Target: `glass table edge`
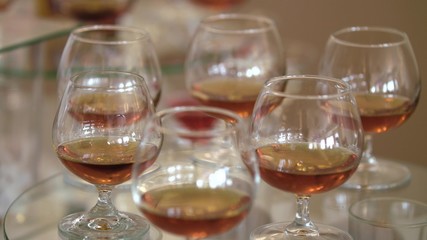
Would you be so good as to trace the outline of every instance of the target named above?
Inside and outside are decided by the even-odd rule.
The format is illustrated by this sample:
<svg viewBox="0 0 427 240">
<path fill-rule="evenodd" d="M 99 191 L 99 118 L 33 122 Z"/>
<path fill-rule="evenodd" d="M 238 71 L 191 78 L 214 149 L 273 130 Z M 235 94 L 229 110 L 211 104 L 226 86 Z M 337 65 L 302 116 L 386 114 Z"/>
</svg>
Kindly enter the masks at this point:
<svg viewBox="0 0 427 240">
<path fill-rule="evenodd" d="M 32 191 L 38 190 L 38 187 L 49 183 L 57 178 L 59 178 L 64 175 L 62 174 L 64 173 L 60 172 L 49 177 L 44 179 L 37 183 L 31 186 L 25 190 L 16 198 L 15 198 L 9 206 L 7 210 L 3 219 L 2 227 L 3 235 L 5 239 L 5 240 L 9 240 L 10 238 L 8 237 L 6 229 L 7 229 L 7 220 L 6 222 L 7 217 L 12 209 L 16 204 L 17 202 L 22 201 L 22 198 Z"/>
<path fill-rule="evenodd" d="M 67 36 L 69 34 L 75 29 L 83 25 L 79 24 L 81 23 L 77 23 L 70 27 L 69 27 L 56 31 L 51 32 L 44 35 L 22 41 L 15 44 L 9 45 L 4 47 L 0 47 L 0 54 L 15 50 L 21 48 L 30 46 L 34 45 L 63 36 Z"/>
</svg>

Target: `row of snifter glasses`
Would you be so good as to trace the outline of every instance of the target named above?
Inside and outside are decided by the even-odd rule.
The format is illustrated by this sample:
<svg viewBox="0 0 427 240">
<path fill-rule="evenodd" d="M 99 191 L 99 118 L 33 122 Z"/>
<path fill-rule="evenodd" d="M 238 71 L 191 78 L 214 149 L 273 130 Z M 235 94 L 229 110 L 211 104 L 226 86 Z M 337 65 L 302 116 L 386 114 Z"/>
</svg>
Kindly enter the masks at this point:
<svg viewBox="0 0 427 240">
<path fill-rule="evenodd" d="M 227 231 L 243 220 L 248 213 L 254 200 L 258 173 L 253 155 L 249 150 L 248 139 L 242 130 L 242 120 L 237 114 L 217 108 L 201 107 L 178 108 L 156 112 L 155 108 L 160 98 L 160 71 L 156 55 L 148 33 L 133 28 L 109 25 L 97 25 L 78 28 L 71 33 L 62 54 L 58 72 L 59 84 L 58 91 L 61 101 L 53 124 L 53 144 L 59 160 L 73 175 L 96 187 L 99 194 L 97 203 L 89 211 L 72 214 L 61 219 L 58 226 L 60 239 L 160 239 L 162 234 L 144 218 L 138 214 L 118 211 L 112 202 L 111 195 L 116 186 L 130 180 L 132 174 L 134 186 L 132 190 L 135 201 L 141 212 L 160 228 L 186 237 L 197 239 Z"/>
<path fill-rule="evenodd" d="M 141 127 L 153 112 L 141 86 L 135 83 L 137 76 L 119 73 L 124 72 L 140 75 L 146 83 L 154 107 L 159 103 L 161 91 L 161 73 L 154 46 L 148 33 L 141 29 L 114 25 L 93 25 L 80 27 L 71 33 L 62 54 L 58 70 L 58 95 L 63 98 L 54 126 L 54 143 L 59 159 L 77 177 L 96 186 L 100 193 L 99 202 L 89 213 L 71 215 L 59 224 L 60 236 L 66 238 L 81 236 L 114 236 L 119 238 L 125 236 L 138 236 L 147 232 L 146 227 L 138 227 L 138 221 L 132 219 L 133 215 L 126 216 L 114 209 L 109 196 L 114 186 L 130 180 L 130 164 L 135 161 L 132 154 L 141 138 Z M 245 117 L 249 116 L 252 107 L 259 90 L 266 78 L 278 75 L 281 69 L 282 57 L 281 43 L 275 25 L 270 19 L 245 15 L 222 16 L 209 18 L 204 22 L 217 22 L 224 27 L 234 21 L 234 25 L 224 33 L 231 37 L 227 39 L 218 38 L 211 53 L 235 54 L 227 51 L 235 46 L 244 45 L 234 59 L 229 59 L 226 68 L 240 71 L 233 63 L 241 64 L 242 59 L 251 59 L 246 68 L 253 68 L 250 79 L 256 79 L 256 88 L 246 81 L 239 85 L 249 87 L 244 93 L 250 97 L 250 103 Z M 203 63 L 211 42 L 207 41 L 208 45 L 201 45 L 203 54 L 196 54 L 195 62 Z M 220 49 L 223 41 L 231 43 L 230 48 Z M 239 94 L 239 90 L 228 84 L 223 87 L 231 86 L 232 94 Z M 242 27 L 246 28 L 236 35 L 233 32 Z M 195 119 L 190 119 L 191 125 L 197 124 Z M 80 168 L 68 163 L 79 163 Z M 73 183 L 80 183 L 73 179 L 67 179 Z M 154 161 L 147 161 L 146 168 Z M 230 227 L 222 226 L 221 232 Z M 209 90 L 215 84 L 203 88 Z M 212 38 L 208 30 L 207 39 Z M 70 85 L 73 75 L 76 79 Z M 205 79 L 207 76 L 193 76 Z M 109 211 L 101 211 L 100 206 Z M 236 97 L 246 99 L 245 95 Z M 194 84 L 195 89 L 200 85 Z M 155 145 L 152 151 L 156 152 Z M 129 229 L 129 234 L 124 230 Z M 139 90 L 138 94 L 133 92 Z"/>
<path fill-rule="evenodd" d="M 339 109 L 335 114 L 318 116 L 331 123 L 330 129 L 323 129 L 321 121 L 316 120 L 316 108 L 327 106 L 333 110 L 334 101 L 327 102 L 326 97 L 309 111 L 305 109 L 306 98 L 315 98 L 322 93 L 329 97 L 328 88 L 325 84 L 322 92 L 299 92 L 298 87 L 288 95 L 288 86 L 284 83 L 277 83 L 275 88 L 273 82 L 264 83 L 269 78 L 284 74 L 281 40 L 274 22 L 267 18 L 235 14 L 224 14 L 207 18 L 201 22 L 194 35 L 185 64 L 185 79 L 188 92 L 199 104 L 223 108 L 234 111 L 251 122 L 250 128 L 252 143 L 258 155 L 258 161 L 262 179 L 274 187 L 297 194 L 298 203 L 296 220 L 285 228 L 283 224 L 270 226 L 256 230 L 251 238 L 258 239 L 284 239 L 285 235 L 318 238 L 319 234 L 325 239 L 348 239 L 349 236 L 326 226 L 315 226 L 310 220 L 308 214 L 308 196 L 314 193 L 326 191 L 344 184 L 343 187 L 361 190 L 373 190 L 388 189 L 405 185 L 410 179 L 410 172 L 404 165 L 386 161 L 379 161 L 372 154 L 372 134 L 385 132 L 399 126 L 409 118 L 416 108 L 421 90 L 421 83 L 415 56 L 408 37 L 405 33 L 394 29 L 382 27 L 351 27 L 340 30 L 330 35 L 319 68 L 319 75 L 336 78 L 348 84 L 361 116 L 362 127 L 364 134 L 364 146 L 360 148 L 360 135 L 354 134 L 354 139 L 342 140 L 348 152 L 322 153 L 320 149 L 339 146 L 339 134 L 352 134 L 349 128 L 357 132 L 359 125 L 346 113 L 344 119 L 350 119 L 347 123 L 342 117 Z M 309 91 L 316 88 L 294 80 L 293 84 Z M 322 81 L 320 76 L 302 76 L 298 78 L 312 78 L 320 86 Z M 283 146 L 280 142 L 287 143 L 291 139 L 301 146 Z M 286 98 L 292 99 L 295 95 L 305 100 L 288 100 L 293 103 L 284 104 Z M 359 167 L 359 149 L 363 149 L 362 163 Z M 326 133 L 315 133 L 313 124 Z M 325 159 L 313 157 L 316 153 L 322 155 Z M 321 134 L 330 134 L 328 138 L 322 138 Z M 334 125 L 343 125 L 334 130 Z M 340 162 L 338 156 L 343 157 Z M 300 177 L 301 181 L 294 181 Z"/>
<path fill-rule="evenodd" d="M 98 202 L 90 211 L 66 216 L 59 224 L 59 234 L 62 239 L 157 239 L 162 235 L 151 224 L 165 231 L 192 239 L 202 239 L 230 230 L 247 216 L 254 202 L 259 175 L 269 184 L 277 188 L 297 195 L 298 210 L 295 221 L 289 224 L 280 223 L 260 227 L 252 233 L 252 239 L 286 239 L 293 236 L 322 237 L 326 239 L 351 239 L 348 234 L 336 228 L 323 225 L 316 225 L 310 220 L 308 206 L 310 194 L 328 191 L 343 184 L 357 168 L 363 148 L 362 127 L 357 105 L 348 85 L 340 80 L 316 76 L 288 76 L 272 78 L 263 87 L 255 105 L 250 134 L 248 134 L 245 122 L 238 114 L 221 108 L 201 106 L 182 106 L 155 111 L 148 89 L 139 75 L 126 72 L 103 70 L 94 70 L 74 75 L 64 94 L 54 124 L 53 132 L 54 144 L 58 157 L 66 168 L 80 178 L 96 186 L 99 192 Z M 128 180 L 132 177 L 132 195 L 137 207 L 149 221 L 137 214 L 120 212 L 113 205 L 110 198 L 113 187 Z M 93 113 L 91 107 L 95 103 L 113 105 L 114 111 L 107 109 L 100 113 Z M 145 171 L 156 162 L 159 167 L 151 171 Z M 89 106 L 87 99 L 93 99 Z"/>
<path fill-rule="evenodd" d="M 403 124 L 415 110 L 420 96 L 421 82 L 416 59 L 408 36 L 399 30 L 382 27 L 364 27 L 348 27 L 331 34 L 326 44 L 319 68 L 319 74 L 340 79 L 346 82 L 351 86 L 361 114 L 365 136 L 365 145 L 362 163 L 352 178 L 343 187 L 354 189 L 371 190 L 389 189 L 405 185 L 410 179 L 410 172 L 404 165 L 385 160 L 378 160 L 373 156 L 372 139 L 374 134 L 386 132 Z M 236 112 L 248 119 L 252 113 L 255 101 L 265 81 L 272 77 L 284 74 L 284 65 L 282 41 L 273 20 L 262 17 L 234 14 L 224 14 L 206 18 L 201 22 L 194 35 L 185 64 L 185 78 L 188 92 L 203 105 L 225 108 Z"/>
<path fill-rule="evenodd" d="M 297 194 L 298 211 L 295 221 L 287 225 L 281 224 L 262 227 L 254 231 L 252 239 L 285 239 L 292 236 L 322 237 L 328 239 L 349 239 L 349 235 L 335 228 L 312 223 L 308 214 L 308 199 L 311 194 L 330 190 L 343 184 L 356 170 L 361 156 L 362 128 L 353 91 L 354 84 L 319 76 L 291 76 L 275 78 L 264 84 L 265 80 L 280 75 L 282 70 L 281 42 L 273 21 L 263 17 L 232 14 L 211 17 L 201 22 L 193 40 L 186 63 L 186 78 L 190 93 L 203 103 L 214 107 L 181 107 L 155 112 L 153 101 L 158 96 L 153 78 L 127 62 L 127 54 L 113 55 L 116 50 L 125 49 L 126 41 L 108 41 L 127 34 L 109 33 L 106 39 L 84 40 L 75 60 L 64 60 L 77 68 L 60 67 L 60 74 L 76 68 L 76 71 L 59 79 L 68 82 L 54 126 L 54 135 L 58 156 L 67 168 L 81 178 L 97 186 L 100 193 L 99 202 L 88 214 L 76 215 L 60 223 L 60 235 L 65 238 L 72 238 L 78 235 L 109 238 L 127 238 L 147 236 L 151 225 L 136 215 L 120 213 L 114 208 L 109 197 L 113 186 L 130 179 L 130 169 L 133 164 L 133 195 L 138 208 L 156 225 L 164 230 L 193 239 L 200 239 L 229 230 L 246 216 L 254 198 L 254 190 L 259 170 L 263 179 L 272 186 Z M 402 85 L 415 85 L 415 95 L 419 94 L 419 83 L 410 84 L 405 81 L 387 89 L 388 94 Z M 241 132 L 241 124 L 245 130 L 249 118 L 252 123 L 248 137 Z M 144 171 L 155 162 L 160 166 L 153 171 Z M 225 109 L 228 105 L 230 110 L 237 111 L 245 120 Z M 81 58 L 90 49 L 96 53 Z M 67 57 L 67 50 L 72 44 L 68 42 L 63 55 Z M 81 169 L 70 163 L 83 162 Z M 69 79 L 76 72 L 80 72 L 71 83 Z M 212 204 L 206 204 L 207 195 L 210 201 L 216 199 Z M 410 46 L 404 51 L 413 55 Z M 86 36 L 97 37 L 103 34 L 99 33 Z M 132 224 L 120 224 L 122 219 Z M 244 111 L 237 110 L 241 106 L 246 106 Z M 70 56 L 76 50 L 68 50 Z M 388 43 L 384 46 L 401 45 Z M 291 179 L 303 179 L 297 182 Z"/>
<path fill-rule="evenodd" d="M 206 107 L 178 107 L 155 112 L 151 98 L 142 78 L 138 75 L 126 72 L 103 70 L 95 70 L 75 75 L 64 93 L 55 121 L 53 131 L 54 146 L 61 162 L 67 169 L 80 178 L 96 186 L 99 192 L 98 203 L 88 212 L 71 214 L 62 219 L 59 224 L 59 234 L 62 239 L 160 239 L 161 233 L 139 214 L 119 212 L 111 202 L 111 192 L 115 186 L 132 178 L 132 195 L 139 210 L 155 225 L 166 231 L 193 239 L 200 239 L 227 231 L 243 220 L 250 210 L 255 197 L 258 169 L 240 118 L 237 114 L 223 109 Z M 113 111 L 109 108 L 100 113 L 90 112 L 94 102 L 114 106 Z M 151 171 L 146 171 L 155 161 L 159 167 Z M 89 106 L 86 99 L 93 99 Z"/>
</svg>

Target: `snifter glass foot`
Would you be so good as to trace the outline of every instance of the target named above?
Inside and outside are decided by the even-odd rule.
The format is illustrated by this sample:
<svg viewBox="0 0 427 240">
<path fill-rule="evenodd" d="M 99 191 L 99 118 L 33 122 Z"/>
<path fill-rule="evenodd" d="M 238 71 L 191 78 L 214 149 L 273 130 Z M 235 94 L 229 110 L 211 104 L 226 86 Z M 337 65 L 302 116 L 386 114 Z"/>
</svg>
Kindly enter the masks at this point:
<svg viewBox="0 0 427 240">
<path fill-rule="evenodd" d="M 289 235 L 285 233 L 285 227 L 292 223 L 290 222 L 280 222 L 276 223 L 264 225 L 257 228 L 251 233 L 250 240 L 352 240 L 353 238 L 347 233 L 339 229 L 334 227 L 321 224 L 316 224 L 319 232 L 319 236 L 312 236 L 300 235 L 302 236 Z"/>
<path fill-rule="evenodd" d="M 87 239 L 100 239 L 104 240 L 115 239 L 139 239 L 137 240 L 146 239 L 151 239 L 149 234 L 150 226 L 146 220 L 137 215 L 129 213 L 120 213 L 116 216 L 95 218 L 83 213 L 76 213 L 69 215 L 62 219 L 58 226 L 58 231 L 59 235 L 62 240 Z"/>
<path fill-rule="evenodd" d="M 377 160 L 373 163 L 369 162 L 361 162 L 358 168 L 351 178 L 347 182 L 342 185 L 343 188 L 351 189 L 370 190 L 384 190 L 399 187 L 409 183 L 411 176 L 410 170 L 405 166 L 401 164 L 388 161 Z"/>
</svg>

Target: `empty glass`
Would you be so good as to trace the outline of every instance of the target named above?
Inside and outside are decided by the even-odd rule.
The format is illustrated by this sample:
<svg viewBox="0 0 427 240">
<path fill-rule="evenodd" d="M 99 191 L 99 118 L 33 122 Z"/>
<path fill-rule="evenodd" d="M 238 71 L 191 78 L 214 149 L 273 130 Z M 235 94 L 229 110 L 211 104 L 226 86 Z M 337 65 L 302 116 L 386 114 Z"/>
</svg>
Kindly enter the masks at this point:
<svg viewBox="0 0 427 240">
<path fill-rule="evenodd" d="M 353 204 L 349 210 L 349 231 L 355 240 L 378 239 L 413 240 L 423 240 L 427 239 L 427 204 L 408 199 L 393 197 L 377 197 L 364 199 Z"/>
</svg>

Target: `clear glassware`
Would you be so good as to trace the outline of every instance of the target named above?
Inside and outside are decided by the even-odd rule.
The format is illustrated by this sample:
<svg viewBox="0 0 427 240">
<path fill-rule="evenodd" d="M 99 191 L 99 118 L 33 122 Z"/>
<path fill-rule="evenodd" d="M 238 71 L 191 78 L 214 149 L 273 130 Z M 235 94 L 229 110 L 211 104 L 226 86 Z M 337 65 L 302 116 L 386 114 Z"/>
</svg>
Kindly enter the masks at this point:
<svg viewBox="0 0 427 240">
<path fill-rule="evenodd" d="M 371 190 L 389 189 L 400 186 L 408 182 L 411 174 L 407 167 L 402 164 L 384 160 L 378 160 L 373 154 L 373 135 L 382 133 L 398 127 L 406 121 L 414 111 L 419 100 L 421 89 L 421 82 L 416 59 L 408 37 L 405 33 L 395 29 L 380 27 L 359 26 L 342 29 L 330 35 L 326 45 L 320 66 L 320 74 L 341 79 L 348 83 L 351 87 L 358 104 L 365 134 L 365 149 L 361 163 L 357 171 L 351 179 L 343 185 L 347 188 Z"/>
<path fill-rule="evenodd" d="M 259 177 L 254 151 L 249 148 L 247 134 L 242 130 L 243 123 L 241 118 L 236 114 L 230 111 L 218 108 L 202 106 L 182 106 L 161 110 L 149 121 L 145 130 L 143 140 L 139 147 L 139 153 L 132 174 L 132 195 L 137 206 L 150 222 L 166 232 L 182 236 L 188 239 L 202 239 L 228 231 L 242 221 L 248 214 L 255 198 L 255 192 Z M 161 167 L 153 171 L 145 173 L 140 173 L 147 163 L 155 160 Z"/>
<path fill-rule="evenodd" d="M 421 201 L 417 201 L 409 198 L 391 197 L 377 197 L 368 197 L 353 203 L 348 209 L 349 219 L 349 231 L 355 240 L 378 239 L 420 240 L 426 239 L 427 223 L 427 204 Z"/>
<path fill-rule="evenodd" d="M 256 228 L 251 234 L 251 240 L 270 239 L 352 239 L 349 234 L 337 228 L 321 224 L 316 224 L 310 219 L 309 210 L 309 200 L 311 195 L 326 192 L 342 185 L 356 170 L 362 153 L 363 143 L 363 134 L 360 116 L 349 86 L 341 80 L 313 75 L 295 75 L 278 77 L 267 81 L 257 100 L 252 117 L 251 133 L 252 145 L 258 157 L 261 178 L 269 185 L 283 191 L 296 194 L 297 212 L 293 222 L 285 223 L 274 223 Z"/>
<path fill-rule="evenodd" d="M 116 25 L 91 25 L 89 26 L 83 26 L 72 31 L 63 50 L 58 68 L 58 91 L 59 97 L 61 97 L 70 78 L 77 73 L 90 70 L 110 70 L 130 72 L 138 74 L 142 76 L 147 84 L 155 105 L 158 103 L 161 93 L 161 70 L 157 54 L 155 50 L 154 45 L 148 32 L 138 28 L 120 26 Z"/>
<path fill-rule="evenodd" d="M 260 16 L 235 13 L 231 14 L 221 14 L 208 17 L 202 20 L 195 32 L 185 61 L 185 72 L 186 88 L 190 94 L 204 105 L 223 108 L 237 112 L 242 118 L 248 118 L 251 114 L 257 97 L 265 81 L 272 77 L 284 74 L 285 70 L 282 41 L 274 21 L 266 17 Z"/>
<path fill-rule="evenodd" d="M 72 214 L 63 218 L 58 226 L 61 239 L 140 239 L 147 234 L 150 229 L 149 223 L 142 217 L 136 214 L 120 212 L 114 206 L 111 201 L 111 195 L 115 186 L 130 179 L 132 166 L 135 160 L 134 155 L 142 135 L 142 130 L 147 118 L 153 115 L 154 111 L 153 103 L 144 80 L 138 75 L 130 73 L 115 71 L 90 71 L 79 73 L 73 77 L 65 92 L 59 107 L 54 121 L 52 134 L 53 144 L 58 158 L 68 171 L 83 180 L 96 186 L 99 195 L 97 204 L 88 212 Z"/>
</svg>

